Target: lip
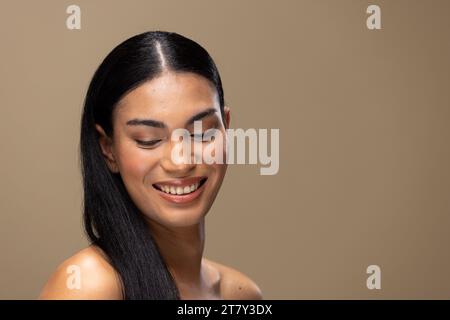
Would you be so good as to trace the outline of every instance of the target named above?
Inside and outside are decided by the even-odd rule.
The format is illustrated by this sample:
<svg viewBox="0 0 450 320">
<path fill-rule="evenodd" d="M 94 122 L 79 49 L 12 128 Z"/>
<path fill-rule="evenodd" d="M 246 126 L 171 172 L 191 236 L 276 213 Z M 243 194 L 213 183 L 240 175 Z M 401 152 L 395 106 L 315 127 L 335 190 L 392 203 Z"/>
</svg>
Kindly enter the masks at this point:
<svg viewBox="0 0 450 320">
<path fill-rule="evenodd" d="M 205 187 L 207 181 L 207 177 L 203 176 L 201 177 L 194 177 L 182 179 L 170 180 L 156 183 L 152 185 L 153 187 L 158 193 L 162 198 L 170 202 L 180 204 L 188 203 L 199 197 L 203 191 Z M 203 181 L 201 185 L 194 192 L 187 194 L 181 195 L 173 194 L 169 194 L 162 191 L 158 189 L 155 185 L 159 186 L 164 185 L 169 185 L 182 187 L 191 185 Z"/>
</svg>

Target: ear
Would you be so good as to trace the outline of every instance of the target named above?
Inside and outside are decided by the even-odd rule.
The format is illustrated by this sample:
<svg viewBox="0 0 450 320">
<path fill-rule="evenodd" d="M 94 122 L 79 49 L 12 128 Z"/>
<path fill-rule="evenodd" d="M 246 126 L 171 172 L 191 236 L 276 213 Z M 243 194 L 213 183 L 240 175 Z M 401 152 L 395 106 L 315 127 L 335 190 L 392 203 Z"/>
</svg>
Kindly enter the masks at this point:
<svg viewBox="0 0 450 320">
<path fill-rule="evenodd" d="M 106 162 L 109 168 L 112 172 L 117 173 L 119 172 L 117 162 L 116 162 L 113 150 L 113 144 L 111 138 L 107 136 L 103 129 L 100 125 L 96 124 L 95 125 L 96 130 L 99 134 L 99 143 Z"/>
<path fill-rule="evenodd" d="M 228 129 L 230 124 L 230 108 L 228 106 L 224 106 L 225 125 L 226 128 L 224 129 Z"/>
</svg>

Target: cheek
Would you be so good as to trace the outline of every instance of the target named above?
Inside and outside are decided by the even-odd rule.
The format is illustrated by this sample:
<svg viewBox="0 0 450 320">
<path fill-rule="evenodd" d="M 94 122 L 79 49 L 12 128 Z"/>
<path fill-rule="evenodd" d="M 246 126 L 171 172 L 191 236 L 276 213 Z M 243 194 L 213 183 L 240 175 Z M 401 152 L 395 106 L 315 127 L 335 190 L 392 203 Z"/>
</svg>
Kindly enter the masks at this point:
<svg viewBox="0 0 450 320">
<path fill-rule="evenodd" d="M 131 179 L 137 179 L 142 181 L 144 177 L 148 174 L 157 163 L 158 156 L 156 150 L 149 150 L 141 149 L 135 146 L 125 145 L 119 149 L 119 161 L 118 159 L 121 174 L 124 179 L 130 178 Z"/>
<path fill-rule="evenodd" d="M 219 179 L 222 179 L 226 172 L 227 168 L 227 164 L 225 163 L 223 164 L 214 164 L 214 170 L 218 173 Z"/>
<path fill-rule="evenodd" d="M 213 150 L 211 153 L 212 158 L 218 161 L 209 165 L 212 171 L 213 171 L 217 174 L 219 182 L 220 183 L 227 169 L 227 141 L 225 136 L 223 134 L 222 138 L 217 139 L 210 143 L 212 144 L 209 146 L 213 148 L 209 150 Z"/>
<path fill-rule="evenodd" d="M 216 137 L 216 139 L 202 146 L 203 158 L 203 163 L 212 164 L 216 170 L 222 167 L 214 165 L 217 164 L 226 164 L 227 160 L 227 139 L 223 134 L 222 136 Z M 196 155 L 199 156 L 199 154 Z"/>
<path fill-rule="evenodd" d="M 225 132 L 223 131 L 222 133 L 223 135 L 221 139 L 217 141 L 213 142 L 215 143 L 217 152 L 220 152 L 222 161 L 221 163 L 213 164 L 215 171 L 217 171 L 219 175 L 219 178 L 220 182 L 221 182 L 226 172 L 228 166 L 227 162 L 228 152 L 228 139 Z"/>
</svg>

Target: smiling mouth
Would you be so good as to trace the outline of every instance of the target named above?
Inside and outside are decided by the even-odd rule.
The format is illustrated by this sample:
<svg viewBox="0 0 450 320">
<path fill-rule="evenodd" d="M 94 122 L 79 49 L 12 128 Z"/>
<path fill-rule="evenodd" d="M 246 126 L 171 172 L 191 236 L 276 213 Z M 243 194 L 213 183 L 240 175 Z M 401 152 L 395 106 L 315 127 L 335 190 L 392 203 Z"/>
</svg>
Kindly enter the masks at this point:
<svg viewBox="0 0 450 320">
<path fill-rule="evenodd" d="M 156 189 L 164 193 L 172 195 L 186 195 L 194 192 L 197 190 L 206 182 L 207 178 L 205 177 L 195 182 L 187 184 L 179 185 L 181 184 L 161 183 L 151 185 Z"/>
</svg>

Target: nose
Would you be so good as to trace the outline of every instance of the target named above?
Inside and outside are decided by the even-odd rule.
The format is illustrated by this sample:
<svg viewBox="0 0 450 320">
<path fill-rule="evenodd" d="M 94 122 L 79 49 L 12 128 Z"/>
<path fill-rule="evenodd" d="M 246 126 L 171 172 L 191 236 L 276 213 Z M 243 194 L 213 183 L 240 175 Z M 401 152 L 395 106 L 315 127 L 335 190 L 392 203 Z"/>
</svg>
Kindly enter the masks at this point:
<svg viewBox="0 0 450 320">
<path fill-rule="evenodd" d="M 184 154 L 183 146 L 183 142 L 179 141 L 171 141 L 166 144 L 163 156 L 160 162 L 161 167 L 168 173 L 174 176 L 181 177 L 188 175 L 192 171 L 194 170 L 196 164 L 192 158 L 192 154 L 190 150 Z"/>
</svg>

